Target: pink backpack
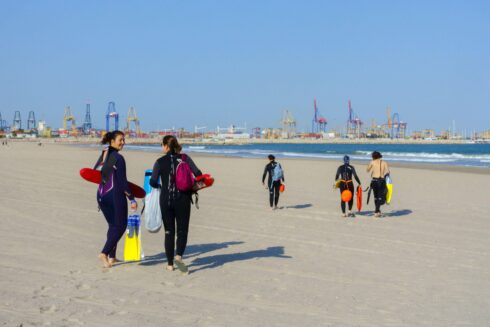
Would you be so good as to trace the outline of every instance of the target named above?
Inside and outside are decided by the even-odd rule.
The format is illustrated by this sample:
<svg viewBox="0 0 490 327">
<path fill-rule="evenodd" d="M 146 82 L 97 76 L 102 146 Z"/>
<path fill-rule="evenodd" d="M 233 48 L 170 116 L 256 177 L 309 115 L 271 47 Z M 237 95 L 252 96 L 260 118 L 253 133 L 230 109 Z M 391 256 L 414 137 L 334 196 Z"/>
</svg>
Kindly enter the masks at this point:
<svg viewBox="0 0 490 327">
<path fill-rule="evenodd" d="M 177 165 L 175 179 L 176 188 L 180 191 L 184 192 L 191 191 L 193 187 L 195 182 L 195 178 L 189 164 L 186 162 L 187 158 L 186 154 L 182 154 L 181 159 L 177 159 L 181 162 Z"/>
</svg>

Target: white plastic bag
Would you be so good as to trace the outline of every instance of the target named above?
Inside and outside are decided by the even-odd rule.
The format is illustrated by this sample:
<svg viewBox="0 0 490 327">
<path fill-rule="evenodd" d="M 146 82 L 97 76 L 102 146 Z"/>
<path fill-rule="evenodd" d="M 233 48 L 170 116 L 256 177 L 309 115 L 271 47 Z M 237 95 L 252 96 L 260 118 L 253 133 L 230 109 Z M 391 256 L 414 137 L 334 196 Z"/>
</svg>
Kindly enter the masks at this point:
<svg viewBox="0 0 490 327">
<path fill-rule="evenodd" d="M 152 188 L 151 192 L 145 196 L 145 227 L 149 232 L 154 233 L 158 232 L 162 225 L 162 216 L 160 206 L 160 194 L 161 192 L 159 188 Z"/>
</svg>

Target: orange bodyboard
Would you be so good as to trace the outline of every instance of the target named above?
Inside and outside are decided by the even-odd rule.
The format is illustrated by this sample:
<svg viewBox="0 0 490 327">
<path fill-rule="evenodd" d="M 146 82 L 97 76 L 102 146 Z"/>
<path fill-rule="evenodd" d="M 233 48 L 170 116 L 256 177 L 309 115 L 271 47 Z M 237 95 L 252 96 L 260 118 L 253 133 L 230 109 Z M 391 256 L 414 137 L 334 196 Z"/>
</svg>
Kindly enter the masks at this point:
<svg viewBox="0 0 490 327">
<path fill-rule="evenodd" d="M 363 191 L 361 186 L 360 185 L 357 187 L 356 198 L 356 205 L 359 213 L 361 211 L 362 207 L 362 193 Z"/>
</svg>

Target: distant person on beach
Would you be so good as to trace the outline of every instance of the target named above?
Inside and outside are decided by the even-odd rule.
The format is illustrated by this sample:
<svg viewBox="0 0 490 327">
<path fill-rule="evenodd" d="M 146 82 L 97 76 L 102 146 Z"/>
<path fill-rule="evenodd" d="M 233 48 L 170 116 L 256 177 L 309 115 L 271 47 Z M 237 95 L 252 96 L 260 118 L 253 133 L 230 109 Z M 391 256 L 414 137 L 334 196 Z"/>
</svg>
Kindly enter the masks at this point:
<svg viewBox="0 0 490 327">
<path fill-rule="evenodd" d="M 278 204 L 280 192 L 280 188 L 281 184 L 285 181 L 284 177 L 284 173 L 280 164 L 275 161 L 275 157 L 271 154 L 268 156 L 269 162 L 265 167 L 262 178 L 262 184 L 265 185 L 265 179 L 268 174 L 268 182 L 266 187 L 269 191 L 269 201 L 271 209 L 274 210 L 278 209 Z"/>
<path fill-rule="evenodd" d="M 352 195 L 354 195 L 354 186 L 352 178 L 353 176 L 359 185 L 361 185 L 361 181 L 357 175 L 354 167 L 350 163 L 350 157 L 346 155 L 343 157 L 344 164 L 338 167 L 335 178 L 336 182 L 340 179 L 339 187 L 341 195 L 344 190 L 350 190 Z M 345 202 L 341 200 L 341 208 L 343 217 L 349 217 L 347 216 L 355 217 L 355 215 L 352 211 L 352 208 L 354 200 L 354 196 L 352 196 L 350 201 L 348 201 L 348 214 L 346 214 L 346 207 Z"/>
<path fill-rule="evenodd" d="M 195 177 L 203 175 L 189 156 L 181 153 L 182 148 L 175 136 L 167 135 L 163 137 L 162 144 L 164 155 L 155 162 L 150 180 L 150 185 L 154 188 L 161 188 L 160 201 L 160 205 L 165 232 L 165 252 L 167 259 L 167 265 L 166 269 L 169 271 L 174 271 L 174 263 L 181 272 L 187 273 L 187 268 L 184 263 L 182 258 L 186 248 L 191 210 L 192 194 L 192 190 L 186 191 L 181 191 L 177 189 L 176 182 L 177 168 L 180 162 L 186 162 L 194 175 Z"/>
<path fill-rule="evenodd" d="M 103 262 L 104 267 L 108 268 L 112 267 L 113 263 L 117 262 L 116 255 L 117 244 L 123 235 L 127 227 L 128 205 L 126 198 L 131 201 L 131 209 L 136 210 L 137 204 L 130 190 L 126 176 L 126 166 L 124 158 L 119 152 L 123 149 L 125 142 L 125 136 L 123 132 L 117 130 L 112 132 L 107 132 L 100 143 L 109 145 L 102 153 L 94 167 L 95 170 L 101 167 L 101 175 L 102 179 L 97 192 L 97 199 L 99 207 L 103 214 L 108 224 L 107 239 L 102 251 L 99 255 L 99 259 Z"/>
<path fill-rule="evenodd" d="M 386 200 L 386 194 L 387 190 L 385 177 L 390 174 L 389 168 L 387 162 L 382 160 L 382 156 L 380 152 L 374 151 L 372 154 L 372 160 L 369 164 L 366 171 L 371 173 L 372 180 L 370 186 L 373 192 L 375 205 L 375 217 L 381 217 L 382 214 L 380 210 L 381 205 L 385 204 Z"/>
</svg>

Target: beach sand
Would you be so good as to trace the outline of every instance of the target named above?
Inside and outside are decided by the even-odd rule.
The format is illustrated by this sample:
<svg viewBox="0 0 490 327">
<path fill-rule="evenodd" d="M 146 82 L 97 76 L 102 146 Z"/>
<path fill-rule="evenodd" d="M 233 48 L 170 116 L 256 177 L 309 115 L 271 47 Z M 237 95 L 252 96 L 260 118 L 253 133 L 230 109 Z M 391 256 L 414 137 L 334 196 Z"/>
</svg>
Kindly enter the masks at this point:
<svg viewBox="0 0 490 327">
<path fill-rule="evenodd" d="M 300 326 L 485 326 L 490 322 L 490 174 L 484 168 L 471 173 L 455 170 L 440 171 L 413 166 L 393 168 L 394 192 L 392 204 L 381 209 L 388 215 L 381 219 L 372 218 L 373 202 L 354 218 L 341 218 L 338 190 L 331 190 L 338 163 L 318 160 L 281 160 L 286 179 L 286 192 L 281 195 L 280 210 L 271 211 L 268 206 L 268 195 L 260 180 L 267 160 L 192 156 L 201 169 L 214 175 L 216 181 L 214 187 L 201 191 L 198 211 L 193 206 L 188 246 L 184 258 L 190 269 L 190 275 L 164 271 L 166 260 L 163 251 L 163 230 L 156 234 L 143 233 L 142 240 L 146 261 L 139 263 L 121 263 L 110 269 L 102 268 L 97 257 L 104 243 L 107 225 L 96 203 L 96 186 L 81 179 L 78 172 L 81 167 L 92 167 L 99 154 L 99 149 L 50 144 L 38 146 L 34 143 L 11 142 L 9 147 L 0 147 L 0 247 L 3 251 L 0 263 L 0 326 Z M 152 167 L 159 153 L 123 151 L 128 171 L 128 179 L 142 185 L 144 170 Z M 370 183 L 364 164 L 355 164 L 365 188 Z M 118 251 L 121 259 L 123 244 L 121 240 Z"/>
</svg>

